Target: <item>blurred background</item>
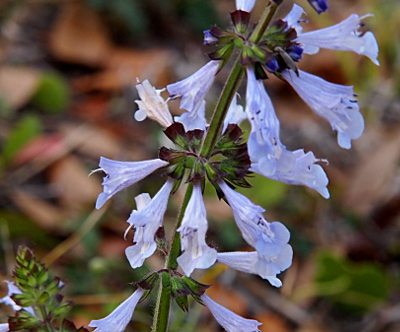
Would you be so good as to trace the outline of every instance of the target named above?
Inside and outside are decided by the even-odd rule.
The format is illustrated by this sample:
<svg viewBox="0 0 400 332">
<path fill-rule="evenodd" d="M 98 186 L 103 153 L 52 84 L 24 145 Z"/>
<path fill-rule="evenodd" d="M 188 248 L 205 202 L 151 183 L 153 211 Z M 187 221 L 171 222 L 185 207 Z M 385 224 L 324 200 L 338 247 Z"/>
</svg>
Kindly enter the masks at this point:
<svg viewBox="0 0 400 332">
<path fill-rule="evenodd" d="M 155 174 L 119 193 L 101 211 L 94 211 L 94 203 L 101 190 L 102 174 L 87 175 L 98 166 L 99 156 L 126 161 L 155 158 L 164 139 L 159 124 L 148 120 L 137 122 L 133 117 L 136 107 L 136 79 L 147 79 L 158 88 L 186 77 L 206 63 L 208 49 L 202 45 L 203 31 L 217 23 L 222 29 L 229 26 L 229 12 L 234 10 L 234 0 L 0 0 L 0 280 L 10 280 L 18 245 L 28 245 L 51 271 L 66 282 L 65 293 L 76 305 L 69 316 L 77 326 L 87 325 L 90 320 L 104 317 L 133 291 L 128 283 L 138 281 L 149 272 L 162 267 L 163 259 L 158 253 L 147 259 L 143 268 L 132 270 L 123 252 L 132 240 L 123 240 L 127 219 L 134 206 L 134 197 L 144 191 L 154 195 L 165 180 Z M 272 77 L 265 83 L 282 124 L 281 139 L 290 150 L 303 148 L 330 163 L 322 163 L 330 179 L 331 198 L 326 200 L 307 188 L 287 185 L 256 176 L 249 180 L 253 188 L 240 191 L 267 210 L 265 215 L 269 221 L 280 220 L 290 229 L 295 254 L 292 267 L 281 275 L 284 287 L 277 289 L 259 277 L 238 272 L 217 264 L 207 271 L 197 271 L 194 276 L 201 282 L 213 285 L 207 293 L 215 300 L 239 314 L 262 322 L 261 331 L 287 332 L 292 331 L 322 332 L 347 331 L 371 332 L 400 331 L 400 94 L 400 2 L 396 0 L 329 0 L 331 9 L 318 17 L 305 0 L 298 0 L 308 14 L 309 24 L 304 25 L 306 30 L 325 27 L 346 19 L 351 13 L 375 15 L 364 20 L 364 30 L 373 30 L 380 47 L 380 67 L 376 67 L 369 59 L 349 52 L 322 51 L 314 56 L 304 56 L 300 68 L 335 83 L 354 85 L 366 124 L 365 134 L 353 143 L 352 150 L 343 150 L 337 145 L 336 136 L 326 121 L 315 116 L 288 85 Z M 208 239 L 219 251 L 249 250 L 234 222 L 230 208 L 218 200 L 213 189 L 206 187 L 206 197 L 209 225 Z M 188 315 L 173 305 L 171 331 L 215 332 L 222 330 L 206 309 L 194 302 Z M 148 331 L 151 324 L 154 298 L 138 305 L 127 331 Z M 208 95 L 208 109 L 211 113 L 229 71 L 223 69 Z M 167 232 L 173 225 L 182 197 L 178 191 L 171 199 L 165 221 Z M 0 305 L 0 323 L 13 313 L 7 307 Z M 285 0 L 279 13 L 283 18 L 290 9 L 293 1 Z M 267 2 L 259 0 L 252 17 L 255 21 Z M 179 104 L 171 103 L 172 113 L 180 114 Z M 0 298 L 6 294 L 6 284 L 0 282 Z M 245 97 L 245 84 L 239 92 Z"/>
</svg>

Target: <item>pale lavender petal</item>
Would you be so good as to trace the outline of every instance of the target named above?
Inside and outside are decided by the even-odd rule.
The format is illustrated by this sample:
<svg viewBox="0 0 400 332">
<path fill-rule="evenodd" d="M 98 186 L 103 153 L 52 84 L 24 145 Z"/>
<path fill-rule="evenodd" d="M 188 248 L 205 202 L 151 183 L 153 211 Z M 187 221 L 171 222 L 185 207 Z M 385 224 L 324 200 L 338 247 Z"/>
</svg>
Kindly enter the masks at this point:
<svg viewBox="0 0 400 332">
<path fill-rule="evenodd" d="M 313 54 L 318 52 L 319 48 L 323 48 L 337 50 L 351 51 L 369 57 L 374 64 L 379 65 L 377 58 L 379 52 L 379 48 L 375 37 L 372 32 L 367 32 L 363 35 L 358 30 L 361 23 L 361 19 L 369 15 L 360 18 L 357 14 L 352 14 L 345 20 L 333 26 L 313 31 L 303 33 L 298 35 L 296 42 L 300 43 L 304 49 L 304 53 Z"/>
<path fill-rule="evenodd" d="M 144 289 L 138 288 L 131 296 L 117 307 L 111 314 L 106 317 L 102 319 L 97 320 L 93 320 L 87 325 L 90 327 L 97 327 L 94 331 L 101 332 L 123 332 L 130 321 L 134 310 L 137 304 L 145 291 Z"/>
<path fill-rule="evenodd" d="M 190 131 L 192 130 L 199 129 L 204 131 L 206 128 L 205 109 L 206 104 L 205 100 L 203 100 L 197 109 L 191 112 L 185 112 L 181 115 L 174 118 L 175 121 L 183 124 L 186 131 Z"/>
<path fill-rule="evenodd" d="M 295 158 L 291 152 L 287 150 L 285 146 L 281 143 L 279 135 L 280 127 L 279 121 L 276 115 L 271 101 L 264 88 L 262 80 L 257 80 L 252 67 L 247 67 L 247 74 L 246 113 L 252 127 L 248 142 L 248 151 L 251 161 L 258 164 L 260 170 L 264 176 L 271 176 L 277 172 L 286 172 L 293 168 L 295 164 Z"/>
<path fill-rule="evenodd" d="M 7 323 L 1 323 L 0 326 L 0 332 L 8 332 L 9 330 L 9 324 Z"/>
<path fill-rule="evenodd" d="M 279 222 L 268 223 L 261 213 L 265 211 L 261 207 L 254 204 L 246 197 L 232 189 L 224 182 L 220 181 L 218 184 L 223 192 L 233 212 L 235 220 L 245 240 L 265 257 L 273 257 L 278 256 L 283 246 L 287 244 L 290 238 L 290 234 L 286 227 Z"/>
<path fill-rule="evenodd" d="M 299 95 L 316 113 L 329 121 L 333 129 L 338 131 L 338 142 L 341 147 L 348 149 L 351 147 L 351 140 L 359 138 L 364 130 L 364 121 L 359 109 L 353 90 L 353 86 L 346 86 L 330 83 L 316 76 L 307 73 L 300 70 L 298 76 L 293 72 L 289 70 L 283 70 L 282 75 L 293 87 Z"/>
<path fill-rule="evenodd" d="M 159 122 L 162 126 L 167 127 L 173 123 L 171 114 L 168 107 L 166 101 L 162 98 L 160 94 L 163 90 L 157 90 L 150 84 L 148 80 L 146 80 L 141 83 L 136 85 L 136 88 L 141 99 L 142 100 L 135 100 L 140 109 L 134 114 L 136 121 L 141 121 L 148 117 L 153 120 Z"/>
<path fill-rule="evenodd" d="M 181 240 L 181 248 L 184 252 L 177 260 L 179 265 L 187 276 L 190 276 L 195 268 L 206 269 L 215 263 L 217 254 L 216 250 L 208 246 L 205 240 L 208 224 L 206 217 L 206 211 L 203 200 L 200 184 L 196 184 L 194 187 L 193 192 L 185 212 L 182 224 L 177 231 L 180 232 Z"/>
<path fill-rule="evenodd" d="M 296 158 L 296 163 L 292 170 L 285 172 L 277 172 L 272 176 L 270 176 L 271 179 L 289 184 L 300 185 L 304 185 L 319 192 L 325 199 L 330 197 L 327 187 L 329 181 L 325 172 L 321 166 L 315 163 L 321 160 L 315 158 L 314 154 L 310 152 L 305 153 L 304 150 L 297 150 L 293 152 Z M 260 174 L 264 174 L 259 169 L 259 164 L 252 164 L 250 170 Z"/>
<path fill-rule="evenodd" d="M 139 210 L 133 210 L 127 222 L 130 224 L 129 228 L 134 227 L 135 229 L 134 239 L 135 245 L 128 247 L 125 251 L 126 255 L 133 269 L 141 266 L 146 258 L 153 254 L 157 247 L 154 237 L 157 231 L 162 224 L 165 212 L 167 208 L 168 199 L 173 186 L 174 180 L 168 180 L 149 203 L 147 196 L 140 195 L 137 199 Z"/>
<path fill-rule="evenodd" d="M 305 20 L 301 19 L 302 15 L 305 13 L 303 8 L 300 6 L 296 4 L 294 4 L 292 9 L 286 17 L 282 19 L 283 21 L 287 22 L 288 26 L 296 30 L 297 34 L 299 35 L 302 31 L 303 27 L 299 24 L 305 22 Z"/>
<path fill-rule="evenodd" d="M 223 132 L 224 132 L 229 124 L 235 124 L 240 125 L 242 121 L 246 119 L 247 118 L 246 114 L 243 109 L 243 106 L 238 104 L 237 101 L 237 95 L 236 93 L 231 103 L 226 116 L 224 120 L 224 125 L 222 133 Z"/>
<path fill-rule="evenodd" d="M 101 156 L 98 170 L 104 171 L 106 175 L 103 179 L 103 192 L 98 197 L 96 204 L 96 209 L 100 209 L 104 205 L 106 201 L 119 191 L 129 186 L 146 177 L 157 169 L 167 165 L 169 163 L 159 159 L 148 160 L 146 161 L 130 162 L 116 161 L 102 157 Z"/>
<path fill-rule="evenodd" d="M 236 0 L 236 6 L 237 10 L 240 10 L 250 12 L 253 8 L 256 0 Z"/>
<path fill-rule="evenodd" d="M 220 325 L 228 332 L 255 332 L 259 331 L 258 326 L 263 325 L 256 320 L 246 319 L 236 314 L 212 300 L 212 299 L 205 294 L 203 294 L 200 298 L 203 302 L 206 305 Z"/>
<path fill-rule="evenodd" d="M 199 70 L 190 76 L 183 80 L 169 85 L 167 87 L 168 91 L 173 99 L 174 98 L 181 97 L 180 108 L 189 111 L 189 112 L 196 111 L 201 104 L 207 92 L 211 86 L 214 80 L 214 77 L 218 70 L 221 61 L 210 61 L 204 66 Z"/>
</svg>

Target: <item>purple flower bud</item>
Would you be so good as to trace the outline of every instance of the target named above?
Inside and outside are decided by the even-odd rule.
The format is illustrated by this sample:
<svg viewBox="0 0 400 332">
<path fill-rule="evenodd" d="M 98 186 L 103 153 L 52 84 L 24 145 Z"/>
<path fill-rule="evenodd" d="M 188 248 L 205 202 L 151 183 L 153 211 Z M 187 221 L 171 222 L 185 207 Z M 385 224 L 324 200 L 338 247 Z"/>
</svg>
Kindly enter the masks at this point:
<svg viewBox="0 0 400 332">
<path fill-rule="evenodd" d="M 326 11 L 329 7 L 327 1 L 328 0 L 308 0 L 309 3 L 318 14 L 322 14 L 321 13 Z"/>
<path fill-rule="evenodd" d="M 279 68 L 279 66 L 278 61 L 274 58 L 270 58 L 265 64 L 267 70 L 272 73 L 276 72 Z"/>
<path fill-rule="evenodd" d="M 207 30 L 203 32 L 204 34 L 204 45 L 211 45 L 215 44 L 220 40 L 212 34 L 210 30 Z"/>
<path fill-rule="evenodd" d="M 299 45 L 295 44 L 292 44 L 285 50 L 289 56 L 293 59 L 293 61 L 297 62 L 302 59 L 303 49 Z"/>
</svg>

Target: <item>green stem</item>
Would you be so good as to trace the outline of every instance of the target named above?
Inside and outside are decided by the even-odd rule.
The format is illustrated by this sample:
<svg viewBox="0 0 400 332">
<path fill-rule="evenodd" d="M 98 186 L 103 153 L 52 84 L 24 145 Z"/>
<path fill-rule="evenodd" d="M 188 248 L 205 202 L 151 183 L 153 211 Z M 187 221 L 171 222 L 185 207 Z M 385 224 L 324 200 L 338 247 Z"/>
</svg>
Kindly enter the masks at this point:
<svg viewBox="0 0 400 332">
<path fill-rule="evenodd" d="M 255 44 L 258 43 L 264 33 L 276 11 L 276 10 L 281 2 L 281 1 L 277 4 L 276 2 L 272 1 L 270 1 L 268 5 L 265 9 L 256 27 L 249 38 L 250 42 Z"/>
<path fill-rule="evenodd" d="M 166 277 L 163 273 L 155 309 L 153 324 L 152 328 L 152 332 L 163 332 L 167 331 L 168 325 L 168 320 L 170 308 L 171 296 L 171 291 L 169 285 L 166 285 Z M 193 184 L 189 182 L 184 198 L 180 212 L 179 212 L 177 221 L 174 230 L 172 243 L 168 254 L 166 258 L 165 267 L 167 269 L 171 269 L 176 270 L 178 267 L 177 259 L 180 254 L 180 236 L 177 230 L 181 224 L 188 204 L 193 191 Z"/>
<path fill-rule="evenodd" d="M 213 149 L 222 130 L 225 116 L 226 116 L 228 109 L 244 75 L 244 70 L 240 62 L 242 57 L 239 55 L 231 72 L 224 87 L 213 114 L 207 134 L 202 146 L 200 154 L 202 157 L 207 158 L 211 155 Z"/>
</svg>

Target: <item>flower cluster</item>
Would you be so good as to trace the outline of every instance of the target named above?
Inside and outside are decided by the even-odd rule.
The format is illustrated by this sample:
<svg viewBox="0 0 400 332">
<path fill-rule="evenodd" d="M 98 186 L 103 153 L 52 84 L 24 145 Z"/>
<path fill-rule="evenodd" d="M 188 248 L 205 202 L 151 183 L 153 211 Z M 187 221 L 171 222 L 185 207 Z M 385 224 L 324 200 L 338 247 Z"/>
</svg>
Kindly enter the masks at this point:
<svg viewBox="0 0 400 332">
<path fill-rule="evenodd" d="M 237 10 L 231 15 L 235 31 L 224 31 L 216 26 L 205 32 L 204 44 L 216 47 L 209 55 L 212 60 L 188 78 L 167 86 L 169 97 L 166 101 L 161 94 L 164 90 L 157 90 L 146 80 L 136 85 L 140 100 L 135 101 L 139 108 L 135 115 L 136 120 L 141 121 L 148 117 L 164 127 L 164 132 L 176 148 L 161 147 L 157 159 L 134 162 L 116 161 L 101 157 L 98 171 L 104 171 L 103 191 L 97 199 L 96 208 L 101 208 L 114 194 L 144 178 L 159 169 L 168 179 L 153 199 L 146 193 L 136 196 L 136 210 L 132 210 L 125 235 L 134 229 L 133 244 L 126 249 L 126 256 L 133 269 L 140 267 L 157 249 L 161 249 L 170 259 L 174 249 L 160 243 L 159 231 L 162 226 L 170 194 L 176 192 L 183 183 L 188 183 L 187 197 L 182 216 L 176 229 L 179 247 L 176 262 L 157 272 L 162 275 L 162 285 L 171 288 L 172 296 L 183 309 L 187 309 L 186 295 L 207 306 L 221 325 L 228 331 L 258 331 L 259 322 L 242 318 L 211 300 L 205 293 L 207 287 L 198 285 L 190 276 L 195 269 L 207 269 L 217 261 L 237 270 L 258 275 L 278 288 L 283 284 L 276 276 L 291 266 L 293 251 L 289 244 L 290 234 L 287 228 L 278 221 L 268 222 L 262 214 L 265 210 L 234 190 L 236 186 L 250 187 L 245 178 L 252 171 L 274 180 L 290 184 L 303 185 L 315 190 L 325 198 L 329 198 L 328 179 L 316 156 L 310 151 L 299 150 L 291 151 L 281 142 L 279 121 L 262 79 L 272 74 L 290 84 L 307 104 L 319 115 L 327 119 L 338 135 L 338 145 L 349 150 L 351 141 L 360 137 L 365 126 L 352 87 L 334 84 L 297 69 L 296 62 L 300 61 L 303 54 L 315 54 L 321 49 L 350 50 L 368 57 L 377 65 L 378 46 L 372 32 L 361 34 L 358 29 L 363 18 L 353 15 L 333 27 L 302 33 L 303 9 L 296 4 L 287 16 L 271 23 L 257 36 L 257 29 L 250 23 L 250 16 L 255 0 L 236 0 Z M 206 210 L 202 196 L 206 178 L 214 186 L 220 198 L 224 198 L 231 208 L 237 225 L 244 239 L 255 251 L 231 252 L 219 252 L 207 243 L 206 236 L 208 226 Z M 215 117 L 209 125 L 205 117 L 205 96 L 220 68 L 225 65 L 235 47 L 240 50 L 239 68 L 247 77 L 245 108 L 238 104 L 234 90 L 222 118 Z M 106 318 L 92 321 L 89 326 L 103 332 L 122 331 L 128 323 L 138 302 L 151 288 L 147 282 L 137 283 L 138 289 Z M 180 108 L 185 112 L 173 119 L 167 103 L 180 98 Z M 247 119 L 251 126 L 248 142 L 244 143 L 239 125 Z M 327 1 L 308 1 L 319 14 L 328 8 Z M 283 1 L 270 1 L 269 10 L 275 9 Z M 212 147 L 207 151 L 205 142 L 212 136 Z M 182 276 L 177 270 L 178 265 L 183 272 Z"/>
</svg>

